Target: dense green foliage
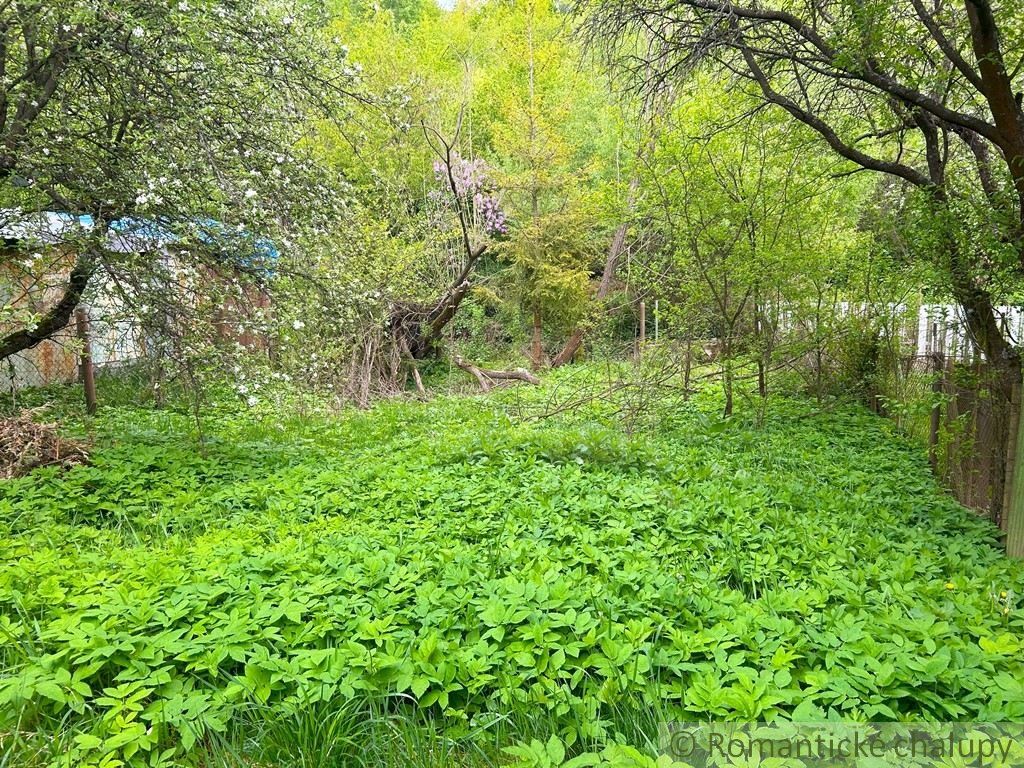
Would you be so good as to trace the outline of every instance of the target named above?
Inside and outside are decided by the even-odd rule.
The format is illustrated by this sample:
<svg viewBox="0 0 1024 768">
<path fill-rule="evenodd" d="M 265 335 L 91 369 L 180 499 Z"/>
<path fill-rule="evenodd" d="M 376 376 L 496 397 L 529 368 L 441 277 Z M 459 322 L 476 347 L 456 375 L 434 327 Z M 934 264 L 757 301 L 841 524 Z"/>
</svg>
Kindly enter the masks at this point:
<svg viewBox="0 0 1024 768">
<path fill-rule="evenodd" d="M 308 118 L 341 119 L 358 93 L 358 74 L 337 42 L 326 38 L 323 16 L 291 13 L 261 0 L 155 2 L 144 0 L 47 0 L 0 6 L 0 73 L 0 220 L 7 250 L 0 259 L 0 358 L 19 353 L 63 329 L 79 301 L 104 305 L 111 319 L 129 319 L 163 341 L 168 359 L 197 357 L 195 336 L 209 333 L 209 307 L 242 301 L 244 290 L 265 279 L 268 256 L 279 256 L 284 245 L 329 228 L 346 202 L 334 175 L 316 163 L 310 150 Z M 282 246 L 255 245 L 260 237 L 275 237 Z"/>
<path fill-rule="evenodd" d="M 806 24 L 789 3 L 750 3 L 736 18 L 704 0 L 680 0 L 668 11 L 642 0 L 517 0 L 288 3 L 271 0 L 29 0 L 0 6 L 0 358 L 18 407 L 52 396 L 60 428 L 85 438 L 90 460 L 0 483 L 0 767 L 408 765 L 653 766 L 656 725 L 664 719 L 989 721 L 1024 720 L 1024 566 L 1005 557 L 997 528 L 940 489 L 915 438 L 930 439 L 936 471 L 960 457 L 941 446 L 970 421 L 992 434 L 959 447 L 986 457 L 979 501 L 1024 554 L 1024 453 L 1014 432 L 1021 378 L 1019 346 L 1001 304 L 1019 297 L 1024 265 L 1024 114 L 1002 55 L 1020 36 L 1018 0 L 968 1 L 970 20 L 918 3 L 808 2 Z M 130 336 L 139 364 L 102 383 L 96 418 L 70 404 L 78 391 L 21 392 L 14 356 L 33 349 L 47 365 L 81 305 L 89 304 L 96 361 L 109 363 Z M 940 356 L 922 365 L 917 310 L 925 299 L 960 304 L 952 368 L 979 406 L 941 422 Z M 451 396 L 458 379 L 489 394 Z M 889 422 L 846 399 L 852 396 L 897 418 Z"/>
<path fill-rule="evenodd" d="M 0 487 L 3 678 L 0 689 L 3 730 L 55 732 L 74 765 L 187 760 L 256 705 L 281 713 L 402 693 L 444 720 L 448 734 L 469 734 L 497 713 L 528 707 L 547 713 L 565 743 L 600 744 L 617 736 L 615 709 L 629 705 L 684 718 L 1010 719 L 1024 717 L 1019 606 L 1024 570 L 998 553 L 991 525 L 965 511 L 934 486 L 919 450 L 896 437 L 888 423 L 853 407 L 822 413 L 799 401 L 776 401 L 762 426 L 715 416 L 721 404 L 709 393 L 659 414 L 659 432 L 631 441 L 596 406 L 541 423 L 521 418 L 551 393 L 543 388 L 527 399 L 519 392 L 422 404 L 388 403 L 367 414 L 284 419 L 279 410 L 238 415 L 224 408 L 205 419 L 206 443 L 197 446 L 184 414 L 110 407 L 91 425 L 100 443 L 92 464 L 60 474 L 47 469 Z"/>
</svg>

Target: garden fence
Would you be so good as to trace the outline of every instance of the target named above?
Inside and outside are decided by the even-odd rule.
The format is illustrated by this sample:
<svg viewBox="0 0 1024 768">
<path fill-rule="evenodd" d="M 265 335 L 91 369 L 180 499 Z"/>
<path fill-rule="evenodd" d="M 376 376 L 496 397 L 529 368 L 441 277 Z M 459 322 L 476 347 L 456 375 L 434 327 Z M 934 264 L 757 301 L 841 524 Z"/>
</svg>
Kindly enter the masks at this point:
<svg viewBox="0 0 1024 768">
<path fill-rule="evenodd" d="M 988 390 L 989 366 L 982 353 L 972 341 L 960 307 L 952 304 L 924 304 L 915 309 L 903 304 L 878 304 L 835 302 L 821 318 L 833 322 L 850 318 L 881 319 L 882 334 L 880 340 L 889 351 L 888 378 L 872 400 L 877 409 L 894 417 L 905 431 L 927 442 L 932 465 L 939 480 L 964 505 L 988 516 L 1008 503 L 1004 493 L 1002 505 L 994 503 L 993 489 L 999 487 L 998 473 L 1007 471 L 1009 465 L 1002 446 L 1003 425 L 1005 411 L 997 409 Z M 1024 341 L 1024 311 L 1017 307 L 1001 306 L 996 311 L 1003 333 L 1015 346 Z M 786 310 L 779 313 L 779 330 L 815 335 L 814 321 Z M 1019 396 L 1011 409 L 1019 412 Z"/>
<path fill-rule="evenodd" d="M 997 405 L 988 388 L 989 366 L 982 353 L 971 340 L 960 308 L 954 305 L 934 304 L 923 306 L 895 326 L 898 330 L 899 367 L 893 374 L 903 380 L 894 387 L 903 406 L 915 399 L 929 403 L 927 432 L 930 458 L 939 481 L 964 505 L 987 516 L 1006 504 L 1005 491 L 999 505 L 993 497 L 999 473 L 1008 471 L 1007 458 L 1004 454 L 1001 436 L 1006 425 L 999 423 L 1008 416 Z M 996 309 L 1003 332 L 1015 345 L 1024 339 L 1024 312 L 1015 307 L 1002 306 Z M 1019 397 L 1012 408 L 1019 410 Z"/>
<path fill-rule="evenodd" d="M 988 368 L 983 361 L 975 361 L 966 368 L 949 358 L 936 374 L 935 390 L 940 396 L 936 406 L 938 419 L 931 419 L 935 426 L 930 432 L 930 449 L 934 465 L 941 480 L 962 504 L 982 513 L 990 513 L 993 507 L 992 491 L 996 472 L 1000 470 L 1002 459 L 997 419 L 1001 417 L 994 411 L 992 398 L 988 396 L 983 384 Z"/>
<path fill-rule="evenodd" d="M 0 392 L 13 393 L 25 388 L 72 382 L 78 379 L 82 341 L 78 339 L 74 322 L 53 337 L 24 352 L 12 356 L 0 363 Z M 146 356 L 147 348 L 144 333 L 131 319 L 109 317 L 99 307 L 90 309 L 89 335 L 93 364 L 100 369 L 112 369 L 138 361 Z"/>
</svg>

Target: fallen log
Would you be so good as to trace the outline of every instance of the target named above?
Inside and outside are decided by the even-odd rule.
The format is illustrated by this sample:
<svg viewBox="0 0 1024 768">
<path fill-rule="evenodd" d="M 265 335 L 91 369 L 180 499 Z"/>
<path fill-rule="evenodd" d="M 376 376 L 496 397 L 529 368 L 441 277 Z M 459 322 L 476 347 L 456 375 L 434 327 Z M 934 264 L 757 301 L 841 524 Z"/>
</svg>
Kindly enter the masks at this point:
<svg viewBox="0 0 1024 768">
<path fill-rule="evenodd" d="M 494 386 L 502 382 L 513 381 L 520 381 L 538 386 L 542 381 L 524 368 L 518 368 L 510 370 L 494 370 L 481 368 L 465 360 L 459 356 L 455 356 L 454 361 L 456 366 L 474 376 L 477 380 L 483 392 L 488 392 Z"/>
</svg>

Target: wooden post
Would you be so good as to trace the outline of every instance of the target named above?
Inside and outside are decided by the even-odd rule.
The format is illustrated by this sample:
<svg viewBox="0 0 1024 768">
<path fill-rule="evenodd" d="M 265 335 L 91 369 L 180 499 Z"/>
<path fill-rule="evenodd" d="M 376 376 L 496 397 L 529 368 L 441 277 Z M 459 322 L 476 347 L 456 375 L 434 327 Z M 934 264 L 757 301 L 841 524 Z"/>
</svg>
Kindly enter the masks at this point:
<svg viewBox="0 0 1024 768">
<path fill-rule="evenodd" d="M 1024 397 L 1021 392 L 1021 383 L 1017 382 L 1015 396 L 1011 401 L 1011 415 L 1010 424 L 1017 428 L 1010 436 L 1010 445 L 1008 453 L 1010 476 L 1006 479 L 1010 486 L 1009 503 L 1002 507 L 1002 527 L 1007 533 L 1007 554 L 1011 557 L 1024 557 L 1024 418 L 1021 418 L 1021 401 Z"/>
<path fill-rule="evenodd" d="M 1014 502 L 1014 489 L 1015 479 L 1018 472 L 1018 453 L 1022 446 L 1019 443 L 1018 433 L 1020 429 L 1022 383 L 1019 379 L 1013 383 L 1009 408 L 1009 415 L 1007 428 L 1004 485 L 1002 503 L 1002 518 L 999 522 L 1000 527 L 1005 533 L 1008 529 Z"/>
<path fill-rule="evenodd" d="M 82 346 L 79 368 L 80 380 L 82 381 L 85 395 L 86 408 L 88 415 L 94 415 L 97 410 L 97 402 L 94 371 L 89 330 L 89 320 L 85 307 L 79 307 L 76 311 L 76 331 Z"/>
<path fill-rule="evenodd" d="M 1015 464 L 1010 481 L 1012 485 L 1011 502 L 1004 510 L 1004 528 L 1006 532 L 1006 551 L 1008 556 L 1016 558 L 1024 558 L 1024 467 L 1021 460 L 1024 453 L 1024 418 L 1017 418 L 1018 427 L 1016 437 Z"/>
<path fill-rule="evenodd" d="M 654 336 L 656 344 L 659 339 L 659 299 L 656 299 L 654 309 L 654 327 L 655 331 Z"/>
</svg>

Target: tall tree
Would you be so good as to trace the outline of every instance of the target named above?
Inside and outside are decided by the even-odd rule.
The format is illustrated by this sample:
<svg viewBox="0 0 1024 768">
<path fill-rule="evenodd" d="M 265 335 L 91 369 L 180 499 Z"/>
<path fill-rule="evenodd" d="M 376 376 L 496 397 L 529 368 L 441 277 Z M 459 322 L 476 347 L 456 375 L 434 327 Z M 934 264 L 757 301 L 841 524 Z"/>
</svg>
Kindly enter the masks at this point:
<svg viewBox="0 0 1024 768">
<path fill-rule="evenodd" d="M 606 179 L 600 178 L 605 164 L 598 164 L 601 134 L 615 130 L 596 89 L 597 79 L 580 65 L 579 49 L 565 35 L 563 21 L 550 0 L 523 0 L 496 8 L 491 24 L 503 33 L 497 38 L 507 65 L 500 75 L 496 72 L 481 85 L 477 104 L 490 115 L 484 124 L 486 145 L 503 171 L 502 183 L 511 222 L 509 237 L 502 250 L 513 264 L 514 288 L 531 323 L 530 356 L 535 367 L 545 365 L 544 331 L 547 324 L 564 330 L 574 326 L 588 298 L 589 270 L 598 253 L 597 208 L 599 197 L 607 191 Z"/>
<path fill-rule="evenodd" d="M 840 198 L 857 197 L 857 181 L 834 179 L 835 160 L 809 143 L 808 137 L 752 104 L 740 94 L 729 94 L 709 80 L 703 82 L 692 98 L 677 105 L 661 122 L 658 145 L 644 173 L 643 183 L 658 192 L 651 217 L 659 223 L 663 252 L 651 290 L 667 299 L 665 308 L 670 320 L 683 327 L 698 322 L 697 332 L 709 333 L 719 340 L 718 361 L 721 367 L 726 416 L 732 412 L 735 359 L 742 354 L 752 358 L 757 370 L 759 395 L 767 398 L 767 376 L 780 339 L 780 312 L 800 307 L 816 275 L 827 275 L 830 267 L 858 242 L 852 210 Z"/>
</svg>

